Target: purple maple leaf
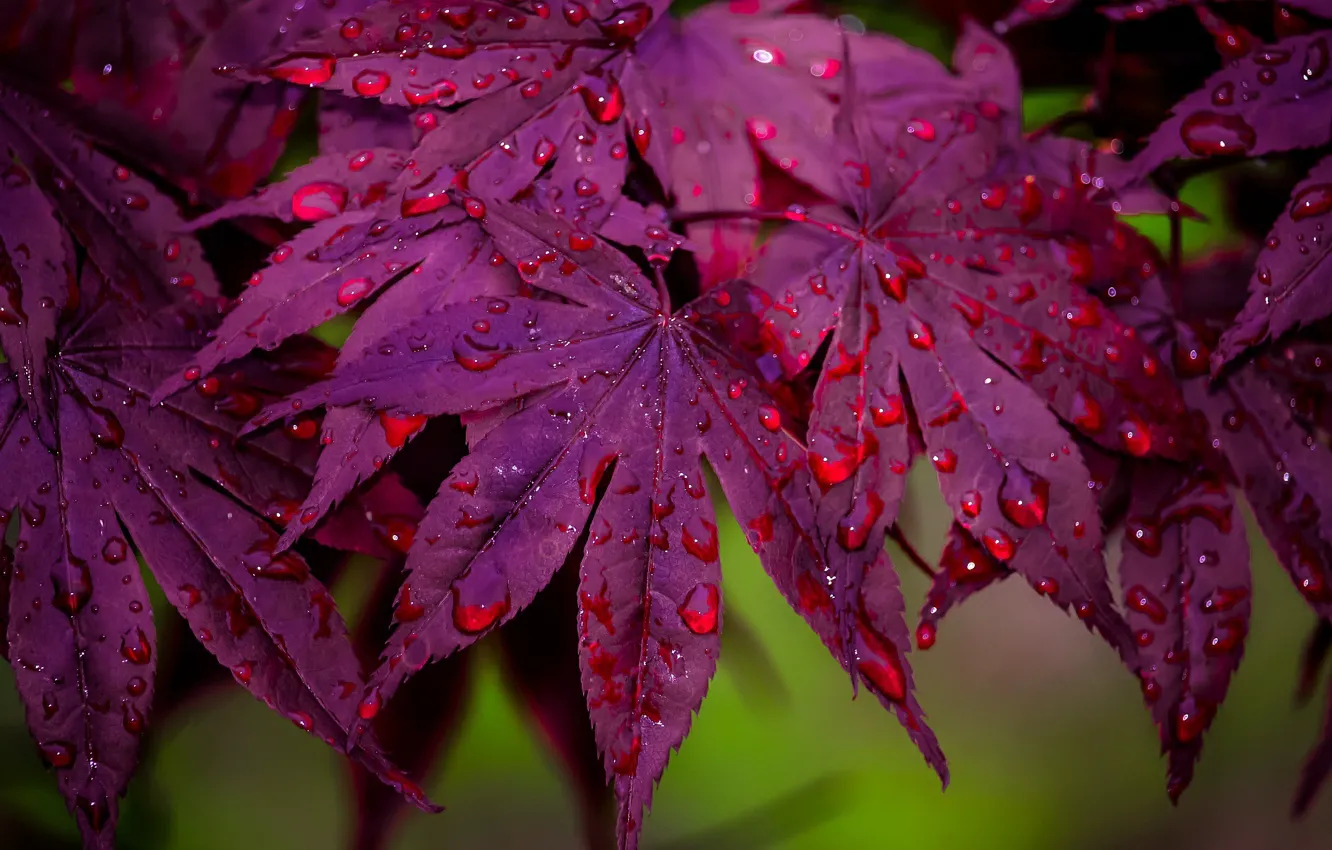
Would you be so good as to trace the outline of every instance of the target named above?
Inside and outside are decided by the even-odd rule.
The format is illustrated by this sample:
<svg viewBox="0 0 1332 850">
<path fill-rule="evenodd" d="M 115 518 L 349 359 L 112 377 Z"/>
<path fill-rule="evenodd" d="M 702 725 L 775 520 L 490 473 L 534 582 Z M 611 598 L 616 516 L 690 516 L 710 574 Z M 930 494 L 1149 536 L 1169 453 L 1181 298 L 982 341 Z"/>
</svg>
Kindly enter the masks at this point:
<svg viewBox="0 0 1332 850">
<path fill-rule="evenodd" d="M 894 710 L 941 773 L 944 761 L 912 695 L 897 581 L 882 558 L 864 561 L 847 584 L 826 561 L 810 503 L 803 448 L 784 429 L 780 412 L 718 337 L 728 312 L 744 314 L 754 293 L 737 283 L 671 314 L 652 284 L 631 262 L 599 241 L 585 242 L 566 223 L 496 204 L 482 222 L 504 256 L 517 259 L 526 282 L 547 298 L 484 297 L 426 314 L 342 361 L 332 380 L 294 397 L 293 403 L 376 410 L 400 419 L 482 411 L 523 399 L 480 439 L 439 490 L 416 537 L 396 609 L 398 625 L 361 708 L 371 716 L 417 668 L 464 647 L 529 603 L 586 533 L 580 576 L 581 665 L 597 740 L 620 798 L 619 833 L 624 846 L 635 846 L 643 811 L 671 750 L 681 744 L 715 667 L 722 608 L 716 521 L 699 461 L 706 456 L 765 567 L 842 663 Z M 845 585 L 858 589 L 850 606 L 832 601 Z M 259 420 L 288 411 L 280 404 Z"/>
</svg>

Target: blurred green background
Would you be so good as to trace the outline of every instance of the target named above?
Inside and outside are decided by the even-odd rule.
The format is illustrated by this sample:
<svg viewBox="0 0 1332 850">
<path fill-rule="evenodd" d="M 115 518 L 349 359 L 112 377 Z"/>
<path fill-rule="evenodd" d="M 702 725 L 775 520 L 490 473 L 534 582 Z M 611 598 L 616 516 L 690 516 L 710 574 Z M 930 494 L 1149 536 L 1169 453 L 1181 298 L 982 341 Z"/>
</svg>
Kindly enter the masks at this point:
<svg viewBox="0 0 1332 850">
<path fill-rule="evenodd" d="M 1156 735 L 1134 681 L 1105 645 L 1017 580 L 987 591 L 946 618 L 936 647 L 913 655 L 918 692 L 951 763 L 953 783 L 944 793 L 895 720 L 867 695 L 853 701 L 847 677 L 773 587 L 728 514 L 722 522 L 726 604 L 756 634 L 771 670 L 753 648 L 725 637 L 720 670 L 683 749 L 672 759 L 645 827 L 646 849 L 905 847 L 933 850 L 1155 850 L 1325 850 L 1332 845 L 1332 793 L 1302 823 L 1291 823 L 1287 812 L 1300 765 L 1319 728 L 1320 706 L 1297 709 L 1293 703 L 1299 651 L 1314 620 L 1253 527 L 1255 586 L 1253 622 L 1244 664 L 1210 733 L 1198 776 L 1176 810 L 1167 801 Z M 122 847 L 185 850 L 281 850 L 346 847 L 353 815 L 349 781 L 339 756 L 230 684 L 206 692 L 156 725 L 123 812 Z M 472 648 L 478 662 L 458 741 L 425 785 L 449 810 L 438 817 L 409 812 L 391 845 L 394 850 L 581 847 L 576 798 L 558 762 L 502 680 L 492 637 Z M 26 731 L 9 669 L 0 665 L 0 847 L 42 850 L 17 835 L 48 834 L 76 843 L 76 830 Z M 916 468 L 902 526 L 927 558 L 940 550 L 950 517 L 938 498 L 929 468 Z M 1186 223 L 1183 246 L 1190 257 L 1234 242 L 1215 177 L 1185 185 L 1181 198 L 1211 216 L 1209 224 Z M 882 7 L 862 7 L 860 17 L 946 57 L 950 39 L 942 29 Z M 1028 94 L 1027 122 L 1034 127 L 1080 105 L 1085 91 L 1049 88 Z M 896 553 L 913 622 L 927 580 Z M 334 590 L 343 599 L 362 593 L 371 564 L 363 563 Z M 1160 240 L 1169 232 L 1162 220 L 1134 222 Z M 558 640 L 576 641 L 573 622 Z M 1107 555 L 1117 561 L 1117 539 Z"/>
</svg>

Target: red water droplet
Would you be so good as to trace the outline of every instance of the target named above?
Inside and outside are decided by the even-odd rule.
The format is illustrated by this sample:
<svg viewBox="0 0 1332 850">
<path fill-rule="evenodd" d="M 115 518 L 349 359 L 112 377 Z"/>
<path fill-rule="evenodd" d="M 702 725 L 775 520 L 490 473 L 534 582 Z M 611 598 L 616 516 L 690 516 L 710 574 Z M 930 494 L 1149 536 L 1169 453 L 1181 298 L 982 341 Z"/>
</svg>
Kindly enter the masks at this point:
<svg viewBox="0 0 1332 850">
<path fill-rule="evenodd" d="M 1176 340 L 1173 349 L 1173 361 L 1177 374 L 1187 378 L 1200 377 L 1209 373 L 1210 350 L 1196 338 L 1186 339 L 1182 337 Z"/>
<path fill-rule="evenodd" d="M 466 634 L 477 634 L 490 628 L 508 612 L 511 604 L 507 586 L 498 577 L 486 576 L 474 580 L 475 574 L 469 572 L 453 584 L 453 620 L 457 629 Z"/>
<path fill-rule="evenodd" d="M 906 299 L 907 276 L 900 273 L 896 274 L 883 268 L 876 262 L 873 266 L 877 272 L 880 284 L 884 292 L 898 302 L 902 302 Z"/>
<path fill-rule="evenodd" d="M 121 648 L 121 655 L 130 662 L 137 665 L 147 665 L 152 658 L 152 649 L 147 635 L 140 629 L 136 627 L 122 637 Z"/>
<path fill-rule="evenodd" d="M 719 545 L 716 525 L 707 520 L 692 516 L 683 526 L 681 532 L 681 543 L 687 552 L 705 563 L 709 563 L 718 559 L 719 553 Z"/>
<path fill-rule="evenodd" d="M 982 495 L 978 490 L 968 490 L 961 495 L 959 503 L 961 511 L 966 517 L 971 518 L 977 517 L 981 510 L 983 502 Z"/>
<path fill-rule="evenodd" d="M 313 222 L 324 220 L 338 215 L 345 209 L 348 197 L 348 192 L 345 186 L 331 182 L 319 181 L 305 185 L 294 192 L 291 201 L 291 208 L 293 216 L 300 221 Z"/>
<path fill-rule="evenodd" d="M 1242 643 L 1247 632 L 1243 620 L 1229 619 L 1220 623 L 1212 629 L 1208 639 L 1204 646 L 1204 653 L 1210 656 L 1221 656 L 1233 653 Z"/>
<path fill-rule="evenodd" d="M 106 409 L 92 405 L 87 405 L 84 409 L 89 423 L 93 440 L 100 447 L 114 450 L 122 447 L 125 437 L 125 431 L 118 419 L 112 412 Z"/>
<path fill-rule="evenodd" d="M 982 536 L 982 542 L 989 553 L 995 558 L 1001 561 L 1006 561 L 1012 558 L 1016 550 L 1016 545 L 1012 539 L 1003 529 L 995 527 L 986 530 Z"/>
<path fill-rule="evenodd" d="M 74 760 L 72 745 L 62 741 L 52 741 L 39 745 L 39 751 L 44 761 L 52 768 L 59 770 L 65 769 L 71 766 Z"/>
<path fill-rule="evenodd" d="M 1130 544 L 1150 557 L 1155 557 L 1161 553 L 1162 547 L 1159 528 L 1151 520 L 1140 517 L 1130 517 L 1125 520 L 1125 538 Z"/>
<path fill-rule="evenodd" d="M 475 198 L 467 198 L 464 203 L 465 210 L 470 217 L 477 219 L 481 219 L 485 217 L 487 213 L 487 209 L 484 202 Z"/>
<path fill-rule="evenodd" d="M 885 698 L 895 702 L 904 702 L 907 694 L 907 682 L 906 673 L 896 648 L 861 617 L 856 629 L 854 647 L 857 671 L 862 678 Z"/>
<path fill-rule="evenodd" d="M 1104 421 L 1101 406 L 1084 387 L 1078 390 L 1075 394 L 1070 412 L 1073 424 L 1085 432 L 1092 434 L 1099 433 L 1104 426 Z"/>
<path fill-rule="evenodd" d="M 584 233 L 578 232 L 572 232 L 569 237 L 569 249 L 576 252 L 583 252 L 591 249 L 595 244 L 594 238 Z"/>
<path fill-rule="evenodd" d="M 404 584 L 398 596 L 394 611 L 394 620 L 399 623 L 407 623 L 420 619 L 425 613 L 425 607 L 412 600 L 410 586 Z"/>
<path fill-rule="evenodd" d="M 1325 215 L 1332 209 L 1332 184 L 1318 184 L 1304 189 L 1292 200 L 1290 215 L 1292 220 L 1299 221 L 1310 217 Z"/>
<path fill-rule="evenodd" d="M 147 690 L 147 683 L 145 679 L 138 676 L 134 676 L 127 681 L 126 688 L 126 692 L 131 696 L 135 697 L 142 696 Z"/>
<path fill-rule="evenodd" d="M 1003 184 L 994 184 L 981 191 L 980 198 L 982 206 L 988 209 L 996 211 L 1002 208 L 1007 198 L 1008 192 L 1008 187 Z"/>
<path fill-rule="evenodd" d="M 1189 151 L 1197 156 L 1209 156 L 1223 154 L 1244 154 L 1255 145 L 1256 136 L 1252 127 L 1239 116 L 1222 114 L 1209 111 L 1201 111 L 1188 116 L 1181 125 L 1181 137 Z"/>
<path fill-rule="evenodd" d="M 613 41 L 622 42 L 636 39 L 645 31 L 653 17 L 653 9 L 646 4 L 638 3 L 623 7 L 610 17 L 599 24 L 602 33 Z"/>
<path fill-rule="evenodd" d="M 1223 613 L 1231 610 L 1250 596 L 1247 588 L 1237 587 L 1235 588 L 1218 588 L 1199 603 L 1201 610 L 1207 613 Z"/>
<path fill-rule="evenodd" d="M 921 650 L 928 650 L 936 643 L 937 637 L 937 630 L 934 624 L 926 622 L 922 622 L 917 628 L 916 633 L 916 639 L 917 647 Z"/>
<path fill-rule="evenodd" d="M 386 90 L 390 82 L 389 76 L 383 72 L 372 70 L 365 70 L 356 75 L 352 83 L 353 91 L 359 95 L 369 97 L 377 97 Z"/>
<path fill-rule="evenodd" d="M 94 832 L 100 832 L 106 827 L 110 820 L 110 806 L 105 796 L 93 798 L 80 795 L 76 797 L 76 806 L 83 815 L 91 828 Z"/>
<path fill-rule="evenodd" d="M 1126 451 L 1134 456 L 1141 457 L 1147 454 L 1151 449 L 1152 439 L 1144 423 L 1135 418 L 1131 417 L 1120 424 L 1119 431 L 1122 443 Z"/>
<path fill-rule="evenodd" d="M 533 163 L 538 166 L 545 166 L 553 156 L 556 151 L 556 147 L 554 143 L 548 139 L 542 138 L 537 144 L 534 150 L 533 159 Z"/>
<path fill-rule="evenodd" d="M 393 416 L 382 410 L 379 414 L 379 420 L 385 434 L 387 445 L 392 448 L 401 448 L 409 439 L 423 428 L 429 418 L 424 415 L 415 415 Z"/>
<path fill-rule="evenodd" d="M 887 427 L 892 425 L 899 424 L 905 420 L 905 409 L 902 397 L 898 394 L 881 395 L 871 407 L 871 414 L 872 420 L 877 427 Z"/>
<path fill-rule="evenodd" d="M 122 704 L 122 726 L 126 732 L 132 735 L 138 735 L 142 733 L 145 723 L 143 714 L 133 705 L 127 702 Z"/>
<path fill-rule="evenodd" d="M 947 448 L 942 448 L 931 453 L 931 459 L 936 469 L 942 473 L 952 473 L 956 471 L 958 462 L 958 458 L 955 452 Z"/>
<path fill-rule="evenodd" d="M 352 40 L 357 38 L 363 33 L 363 22 L 356 18 L 349 18 L 343 22 L 339 30 L 341 37 L 347 40 Z"/>
<path fill-rule="evenodd" d="M 1228 107 L 1233 104 L 1234 96 L 1234 87 L 1233 83 L 1227 82 L 1223 82 L 1214 89 L 1211 95 L 1211 100 L 1214 106 L 1221 107 Z"/>
<path fill-rule="evenodd" d="M 1059 584 L 1054 578 L 1044 577 L 1037 581 L 1036 586 L 1037 592 L 1042 595 L 1052 597 L 1058 594 L 1059 588 Z"/>
<path fill-rule="evenodd" d="M 269 69 L 269 76 L 297 85 L 315 86 L 328 82 L 332 77 L 336 67 L 336 57 L 324 54 L 299 54 L 290 57 Z"/>
<path fill-rule="evenodd" d="M 583 87 L 580 91 L 581 98 L 589 114 L 595 122 L 605 125 L 614 123 L 622 117 L 625 106 L 625 98 L 618 81 L 613 78 L 608 78 L 605 94 L 600 94 L 588 87 Z"/>
<path fill-rule="evenodd" d="M 843 437 L 828 434 L 820 435 L 819 441 L 823 442 L 827 438 L 831 438 L 832 443 L 831 452 L 824 452 L 811 445 L 808 458 L 811 475 L 825 493 L 829 488 L 850 478 L 869 456 L 877 454 L 878 446 L 873 433 L 868 433 L 865 443 L 857 444 Z"/>
<path fill-rule="evenodd" d="M 919 140 L 926 142 L 933 142 L 936 137 L 935 126 L 930 122 L 923 119 L 916 118 L 909 121 L 906 127 L 906 132 L 910 135 Z"/>
<path fill-rule="evenodd" d="M 91 575 L 86 563 L 69 554 L 64 568 L 53 569 L 51 577 L 54 588 L 52 606 L 68 616 L 73 617 L 80 613 L 90 598 L 93 590 Z"/>
<path fill-rule="evenodd" d="M 339 286 L 336 299 L 339 306 L 348 307 L 360 300 L 370 293 L 373 287 L 372 281 L 364 277 L 358 277 L 346 281 Z"/>
<path fill-rule="evenodd" d="M 720 594 L 718 587 L 710 583 L 700 583 L 691 590 L 677 610 L 686 626 L 694 634 L 701 635 L 713 633 L 717 631 Z"/>
<path fill-rule="evenodd" d="M 1176 735 L 1181 743 L 1188 743 L 1198 738 L 1204 730 L 1206 725 L 1206 720 L 1202 712 L 1196 709 L 1181 709 L 1175 717 Z"/>
<path fill-rule="evenodd" d="M 933 350 L 935 343 L 935 338 L 931 326 L 913 314 L 908 321 L 908 343 L 917 350 L 928 351 Z"/>
<path fill-rule="evenodd" d="M 359 703 L 357 709 L 357 714 L 360 719 L 367 722 L 371 721 L 378 716 L 383 704 L 381 693 L 378 688 L 373 688 Z"/>
<path fill-rule="evenodd" d="M 1165 605 L 1145 588 L 1140 585 L 1135 585 L 1127 590 L 1125 596 L 1128 607 L 1132 610 L 1145 615 L 1152 621 L 1158 624 L 1165 624 L 1168 614 Z"/>
<path fill-rule="evenodd" d="M 1032 529 L 1045 523 L 1049 502 L 1049 482 L 1033 474 L 1028 473 L 1016 466 L 1012 466 L 1006 471 L 1000 490 L 1000 511 L 1008 519 L 1020 528 Z"/>
<path fill-rule="evenodd" d="M 1017 214 L 1020 222 L 1025 225 L 1029 224 L 1039 216 L 1042 210 L 1044 194 L 1036 184 L 1034 176 L 1027 176 L 1016 187 L 1015 198 L 1017 202 Z"/>
<path fill-rule="evenodd" d="M 849 512 L 838 522 L 837 539 L 840 546 L 847 551 L 859 551 L 867 545 L 872 528 L 882 515 L 885 505 L 883 499 L 873 490 L 858 493 Z"/>
<path fill-rule="evenodd" d="M 778 409 L 774 405 L 765 404 L 759 406 L 758 411 L 760 423 L 765 429 L 771 432 L 776 432 L 782 427 L 782 418 Z"/>
</svg>

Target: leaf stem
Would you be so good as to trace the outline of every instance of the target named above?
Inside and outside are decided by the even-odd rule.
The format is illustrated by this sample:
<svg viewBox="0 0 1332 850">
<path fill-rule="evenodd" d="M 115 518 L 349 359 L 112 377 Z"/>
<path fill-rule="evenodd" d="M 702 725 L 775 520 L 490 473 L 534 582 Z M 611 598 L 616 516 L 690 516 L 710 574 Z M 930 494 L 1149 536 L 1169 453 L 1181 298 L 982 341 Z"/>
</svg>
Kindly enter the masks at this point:
<svg viewBox="0 0 1332 850">
<path fill-rule="evenodd" d="M 895 523 L 887 529 L 887 537 L 895 543 L 906 555 L 911 562 L 925 574 L 931 578 L 935 577 L 935 571 L 922 557 L 915 548 L 906 538 L 899 525 Z"/>
</svg>

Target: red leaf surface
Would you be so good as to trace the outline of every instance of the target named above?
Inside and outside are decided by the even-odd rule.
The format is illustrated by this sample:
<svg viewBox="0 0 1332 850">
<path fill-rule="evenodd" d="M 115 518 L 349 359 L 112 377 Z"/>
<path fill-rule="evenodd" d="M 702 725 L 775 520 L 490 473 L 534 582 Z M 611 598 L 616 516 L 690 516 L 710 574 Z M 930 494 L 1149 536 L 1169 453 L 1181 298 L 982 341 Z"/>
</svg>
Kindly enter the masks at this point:
<svg viewBox="0 0 1332 850">
<path fill-rule="evenodd" d="M 1163 752 L 1169 755 L 1167 791 L 1175 801 L 1189 784 L 1202 747 L 1202 735 L 1210 725 L 1240 661 L 1249 627 L 1252 586 L 1249 571 L 1249 552 L 1244 530 L 1225 484 L 1204 473 L 1190 477 L 1173 470 L 1150 470 L 1140 467 L 1135 471 L 1120 572 L 1127 615 L 1138 648 L 1143 695 L 1159 727 Z"/>
</svg>

